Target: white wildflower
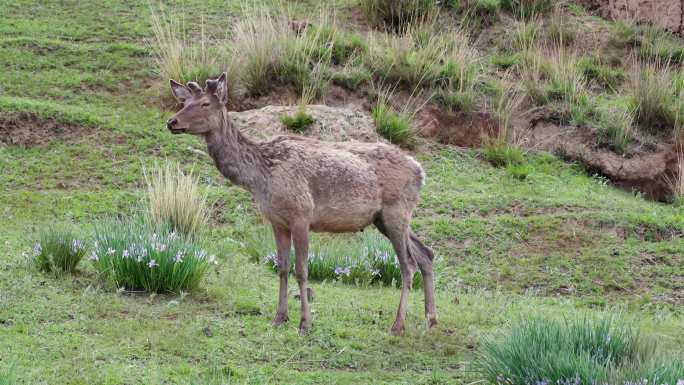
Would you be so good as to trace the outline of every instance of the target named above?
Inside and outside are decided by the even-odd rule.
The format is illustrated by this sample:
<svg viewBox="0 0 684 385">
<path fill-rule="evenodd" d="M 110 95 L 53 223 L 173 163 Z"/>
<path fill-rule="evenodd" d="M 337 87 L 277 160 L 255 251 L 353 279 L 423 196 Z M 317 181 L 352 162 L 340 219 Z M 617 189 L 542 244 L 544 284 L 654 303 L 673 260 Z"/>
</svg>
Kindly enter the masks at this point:
<svg viewBox="0 0 684 385">
<path fill-rule="evenodd" d="M 148 267 L 151 268 L 156 267 L 154 266 L 159 266 L 159 264 L 157 264 L 157 262 L 153 259 L 148 263 Z"/>
<path fill-rule="evenodd" d="M 179 250 L 176 254 L 174 258 L 174 262 L 177 263 L 182 263 L 183 261 L 183 252 Z"/>
</svg>

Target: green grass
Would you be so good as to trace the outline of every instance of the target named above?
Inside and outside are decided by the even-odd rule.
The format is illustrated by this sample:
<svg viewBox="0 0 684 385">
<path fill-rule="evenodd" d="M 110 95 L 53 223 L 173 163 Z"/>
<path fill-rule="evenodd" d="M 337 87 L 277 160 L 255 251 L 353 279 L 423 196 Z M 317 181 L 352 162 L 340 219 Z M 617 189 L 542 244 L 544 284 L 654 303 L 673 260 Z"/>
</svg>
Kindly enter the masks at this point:
<svg viewBox="0 0 684 385">
<path fill-rule="evenodd" d="M 380 102 L 373 109 L 372 114 L 378 134 L 384 137 L 392 143 L 398 145 L 406 147 L 412 147 L 415 142 L 415 134 L 411 126 L 411 119 L 405 112 L 397 111 L 387 104 Z"/>
<path fill-rule="evenodd" d="M 400 295 L 396 287 L 380 285 L 356 286 L 333 280 L 314 282 L 314 328 L 308 336 L 298 336 L 295 325 L 299 304 L 290 294 L 290 324 L 275 330 L 269 325 L 277 303 L 277 277 L 262 265 L 251 262 L 246 235 L 257 231 L 260 221 L 251 196 L 222 180 L 211 160 L 193 150 L 205 148 L 200 138 L 170 135 L 163 125 L 172 112 L 163 107 L 170 93 L 145 40 L 153 38 L 147 2 L 82 1 L 67 7 L 58 2 L 17 1 L 0 4 L 2 41 L 0 114 L 25 119 L 51 119 L 85 128 L 79 138 L 52 138 L 37 146 L 0 146 L 0 203 L 2 244 L 0 276 L 0 373 L 13 366 L 13 383 L 106 384 L 278 383 L 399 384 L 472 383 L 483 379 L 469 368 L 484 337 L 524 313 L 561 317 L 579 313 L 624 312 L 665 351 L 681 356 L 683 343 L 682 322 L 684 208 L 660 204 L 608 186 L 604 180 L 586 175 L 578 166 L 563 163 L 549 155 L 528 154 L 524 180 L 481 160 L 476 150 L 458 149 L 420 141 L 416 155 L 428 176 L 411 227 L 435 252 L 436 301 L 441 323 L 433 332 L 424 330 L 422 292 L 410 292 L 406 337 L 391 337 L 388 333 Z M 194 169 L 214 205 L 201 243 L 215 252 L 220 265 L 208 270 L 195 290 L 182 295 L 121 293 L 89 263 L 80 263 L 77 275 L 48 276 L 31 269 L 28 258 L 40 229 L 71 224 L 92 235 L 95 224 L 113 216 L 132 218 L 145 200 L 143 166 L 165 158 L 179 162 L 184 172 Z M 240 2 L 192 1 L 183 2 L 185 11 L 199 22 L 203 14 L 205 30 L 210 39 L 224 40 L 228 20 L 242 20 L 244 11 Z M 294 17 L 304 17 L 317 1 L 290 2 Z M 355 2 L 336 2 L 340 20 Z M 190 36 L 200 36 L 199 24 L 191 24 Z M 263 7 L 278 11 L 278 2 L 268 0 Z M 354 237 L 340 237 L 339 244 L 354 244 Z M 330 250 L 324 237 L 320 249 Z M 459 92 L 457 85 L 446 90 Z"/>
<path fill-rule="evenodd" d="M 432 0 L 360 0 L 360 7 L 367 21 L 376 27 L 399 31 L 403 29 L 407 26 L 419 23 L 434 16 L 438 9 L 438 3 Z"/>
<path fill-rule="evenodd" d="M 401 287 L 401 276 L 398 262 L 390 242 L 376 231 L 369 229 L 352 238 L 348 237 L 328 236 L 312 236 L 308 261 L 309 279 L 316 281 L 340 282 L 365 287 L 375 284 L 381 284 L 387 286 Z M 269 229 L 250 226 L 246 226 L 242 231 L 246 249 L 253 261 L 264 263 L 275 272 L 277 271 L 277 257 L 271 233 Z M 420 273 L 415 273 L 412 287 L 417 288 L 422 287 L 422 278 Z M 294 252 L 291 252 L 290 262 L 292 266 L 290 271 L 294 271 Z"/>
<path fill-rule="evenodd" d="M 79 263 L 87 252 L 86 242 L 68 229 L 60 228 L 46 228 L 42 230 L 38 241 L 34 244 L 32 253 L 33 263 L 40 271 L 60 273 L 58 272 L 74 273 Z"/>
<path fill-rule="evenodd" d="M 298 133 L 303 133 L 310 125 L 314 123 L 313 117 L 309 114 L 308 114 L 304 108 L 300 108 L 292 115 L 283 115 L 281 118 L 281 122 L 291 131 Z"/>
<path fill-rule="evenodd" d="M 510 145 L 507 143 L 499 141 L 495 141 L 484 145 L 482 150 L 482 154 L 485 159 L 495 167 L 511 167 L 513 168 L 509 171 L 514 174 L 519 174 L 523 169 L 516 168 L 523 164 L 525 160 L 523 151 L 520 149 Z"/>
<path fill-rule="evenodd" d="M 554 1 L 550 0 L 502 0 L 501 2 L 504 9 L 508 10 L 515 16 L 525 19 L 531 19 L 549 12 L 554 7 Z"/>
<path fill-rule="evenodd" d="M 94 248 L 89 258 L 98 272 L 111 283 L 114 288 L 122 288 L 128 290 L 144 290 L 151 293 L 162 293 L 169 292 L 178 294 L 182 291 L 189 291 L 197 288 L 210 265 L 215 262 L 215 257 L 210 255 L 197 244 L 172 231 L 168 227 L 149 225 L 135 218 L 128 222 L 113 220 L 108 220 L 95 225 Z"/>
<path fill-rule="evenodd" d="M 684 376 L 684 366 L 677 362 L 674 357 L 668 359 L 657 356 L 655 344 L 645 341 L 636 329 L 613 317 L 588 318 L 585 314 L 584 318 L 570 318 L 560 321 L 554 319 L 535 317 L 517 321 L 501 336 L 488 338 L 483 344 L 476 364 L 491 384 L 525 385 L 534 383 L 557 384 L 573 383 L 582 384 L 601 383 L 622 384 L 635 383 L 676 385 Z"/>
</svg>

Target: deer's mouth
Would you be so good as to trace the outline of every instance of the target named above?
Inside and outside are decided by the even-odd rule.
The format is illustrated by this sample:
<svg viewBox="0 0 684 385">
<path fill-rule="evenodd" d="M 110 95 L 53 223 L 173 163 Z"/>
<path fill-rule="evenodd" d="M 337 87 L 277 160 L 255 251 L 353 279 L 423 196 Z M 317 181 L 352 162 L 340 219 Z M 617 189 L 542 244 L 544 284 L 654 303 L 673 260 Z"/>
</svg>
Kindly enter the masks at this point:
<svg viewBox="0 0 684 385">
<path fill-rule="evenodd" d="M 185 128 L 169 128 L 170 132 L 173 134 L 179 134 L 187 132 Z"/>
</svg>

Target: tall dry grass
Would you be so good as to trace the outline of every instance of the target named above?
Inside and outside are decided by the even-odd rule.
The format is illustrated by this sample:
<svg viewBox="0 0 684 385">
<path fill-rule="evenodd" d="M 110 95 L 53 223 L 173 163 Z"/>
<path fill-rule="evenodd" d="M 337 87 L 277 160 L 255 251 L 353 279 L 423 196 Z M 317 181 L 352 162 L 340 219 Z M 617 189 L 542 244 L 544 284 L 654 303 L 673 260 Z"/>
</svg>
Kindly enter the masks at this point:
<svg viewBox="0 0 684 385">
<path fill-rule="evenodd" d="M 166 161 L 161 165 L 157 166 L 150 170 L 144 170 L 146 187 L 147 211 L 147 217 L 150 222 L 156 225 L 167 225 L 176 231 L 191 238 L 196 238 L 202 229 L 208 224 L 209 212 L 207 201 L 207 193 L 202 191 L 199 185 L 198 177 L 190 173 L 183 173 L 176 162 Z"/>
<path fill-rule="evenodd" d="M 186 24 L 185 13 L 181 11 L 167 11 L 160 2 L 158 8 L 150 4 L 150 18 L 153 34 L 153 39 L 146 41 L 153 54 L 160 76 L 167 79 L 172 79 L 182 82 L 195 81 L 199 82 L 219 74 L 222 66 L 220 63 L 222 58 L 218 50 L 217 45 L 208 38 L 205 32 L 203 17 L 200 17 L 199 30 L 199 36 L 192 36 L 190 26 Z"/>
</svg>

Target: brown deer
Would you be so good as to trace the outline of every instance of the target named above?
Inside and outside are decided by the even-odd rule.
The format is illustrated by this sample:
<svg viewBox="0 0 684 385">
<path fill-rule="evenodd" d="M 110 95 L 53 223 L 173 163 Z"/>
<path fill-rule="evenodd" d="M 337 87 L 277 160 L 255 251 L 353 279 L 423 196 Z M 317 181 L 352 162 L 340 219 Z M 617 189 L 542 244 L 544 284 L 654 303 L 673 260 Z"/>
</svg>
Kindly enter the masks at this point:
<svg viewBox="0 0 684 385">
<path fill-rule="evenodd" d="M 278 266 L 280 281 L 279 300 L 273 324 L 277 326 L 288 320 L 287 291 L 290 247 L 293 241 L 296 255 L 295 276 L 299 285 L 301 307 L 300 332 L 306 331 L 312 323 L 307 294 L 307 265 L 309 232 L 359 232 L 372 223 L 391 241 L 400 265 L 402 284 L 399 307 L 391 330 L 394 335 L 404 331 L 408 294 L 416 268 L 420 268 L 424 283 L 425 313 L 429 328 L 438 323 L 433 293 L 433 252 L 420 242 L 408 225 L 425 179 L 424 172 L 419 163 L 396 147 L 381 143 L 330 143 L 297 136 L 278 136 L 268 141 L 256 142 L 249 139 L 231 124 L 226 106 L 227 100 L 226 73 L 217 79 L 207 80 L 204 91 L 195 81 L 184 86 L 171 79 L 170 83 L 174 95 L 184 107 L 166 122 L 172 134 L 187 133 L 204 137 L 210 154 L 221 173 L 233 183 L 243 187 L 251 193 L 262 213 L 271 223 L 277 247 Z"/>
</svg>

